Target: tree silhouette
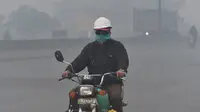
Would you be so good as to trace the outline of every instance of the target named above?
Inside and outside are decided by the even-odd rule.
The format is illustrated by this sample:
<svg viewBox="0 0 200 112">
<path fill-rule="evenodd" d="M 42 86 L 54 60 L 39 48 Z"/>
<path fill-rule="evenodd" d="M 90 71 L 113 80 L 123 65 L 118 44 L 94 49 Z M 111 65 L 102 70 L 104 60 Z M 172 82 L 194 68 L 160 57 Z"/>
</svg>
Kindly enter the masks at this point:
<svg viewBox="0 0 200 112">
<path fill-rule="evenodd" d="M 41 12 L 36 9 L 26 5 L 19 7 L 19 9 L 15 11 L 12 12 L 9 16 L 9 18 L 7 24 L 9 27 L 10 28 L 14 29 L 20 36 L 24 36 L 29 37 L 27 36 L 34 37 L 35 37 L 39 35 L 43 35 L 51 32 L 52 30 L 57 28 L 60 27 L 60 23 L 57 20 L 53 19 L 47 14 L 43 12 Z"/>
</svg>

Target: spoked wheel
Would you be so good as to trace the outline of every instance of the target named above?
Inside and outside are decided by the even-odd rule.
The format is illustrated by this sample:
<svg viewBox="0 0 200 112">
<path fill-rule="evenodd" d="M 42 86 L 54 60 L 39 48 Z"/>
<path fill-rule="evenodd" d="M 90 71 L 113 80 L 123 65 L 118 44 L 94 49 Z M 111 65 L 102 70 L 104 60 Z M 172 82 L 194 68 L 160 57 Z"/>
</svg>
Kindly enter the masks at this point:
<svg viewBox="0 0 200 112">
<path fill-rule="evenodd" d="M 193 49 L 195 46 L 195 39 L 191 37 L 189 37 L 188 40 L 189 47 Z"/>
</svg>

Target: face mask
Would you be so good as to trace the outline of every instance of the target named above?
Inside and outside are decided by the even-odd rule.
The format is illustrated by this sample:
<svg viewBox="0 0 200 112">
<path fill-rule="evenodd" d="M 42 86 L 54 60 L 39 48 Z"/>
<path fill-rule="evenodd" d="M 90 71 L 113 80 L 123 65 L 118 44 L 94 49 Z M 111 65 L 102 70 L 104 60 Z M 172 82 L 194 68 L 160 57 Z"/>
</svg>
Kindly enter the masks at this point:
<svg viewBox="0 0 200 112">
<path fill-rule="evenodd" d="M 110 39 L 110 33 L 108 33 L 104 31 L 96 31 L 96 41 L 100 42 L 101 43 L 105 42 L 106 40 Z"/>
<path fill-rule="evenodd" d="M 99 43 L 103 43 L 107 40 L 110 39 L 110 34 L 102 35 L 101 33 L 100 35 L 96 35 L 96 41 L 101 42 Z"/>
</svg>

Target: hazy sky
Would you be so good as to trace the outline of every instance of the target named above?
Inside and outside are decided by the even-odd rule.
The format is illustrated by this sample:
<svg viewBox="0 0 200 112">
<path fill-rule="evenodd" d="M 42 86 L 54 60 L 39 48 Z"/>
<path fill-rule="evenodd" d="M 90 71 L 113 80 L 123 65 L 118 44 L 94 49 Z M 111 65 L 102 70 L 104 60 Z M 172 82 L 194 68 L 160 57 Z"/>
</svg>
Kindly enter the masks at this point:
<svg viewBox="0 0 200 112">
<path fill-rule="evenodd" d="M 49 12 L 47 13 L 52 14 L 53 10 L 52 2 L 60 1 L 62 0 L 0 0 L 0 14 L 4 14 L 6 15 L 10 13 L 13 10 L 17 9 L 18 6 L 23 4 L 27 4 L 33 6 L 42 11 Z M 191 23 L 195 23 L 199 25 L 200 27 L 200 16 L 196 13 L 195 12 L 199 10 L 200 10 L 199 6 L 200 2 L 200 0 L 186 0 L 186 5 L 181 11 L 181 15 L 183 15 L 186 21 L 189 21 Z M 152 6 L 153 3 L 154 5 L 156 0 L 122 0 L 125 1 L 130 1 L 128 2 L 135 1 L 131 3 L 135 3 L 137 7 L 138 6 L 145 4 L 146 5 Z M 164 4 L 165 3 L 167 4 L 169 0 L 164 0 Z M 178 1 L 176 0 L 171 0 L 174 1 Z M 88 0 L 84 0 L 85 2 Z M 97 0 L 95 1 L 99 2 Z M 68 0 L 70 1 L 72 0 Z M 117 1 L 119 0 L 115 0 Z M 83 2 L 82 0 L 81 2 Z M 153 2 L 150 2 L 151 1 Z"/>
<path fill-rule="evenodd" d="M 42 11 L 44 11 L 50 13 L 51 13 L 53 9 L 52 4 L 52 2 L 60 1 L 62 0 L 0 0 L 0 14 L 6 14 L 6 15 L 10 13 L 13 10 L 17 9 L 19 5 L 27 4 L 33 6 Z"/>
</svg>

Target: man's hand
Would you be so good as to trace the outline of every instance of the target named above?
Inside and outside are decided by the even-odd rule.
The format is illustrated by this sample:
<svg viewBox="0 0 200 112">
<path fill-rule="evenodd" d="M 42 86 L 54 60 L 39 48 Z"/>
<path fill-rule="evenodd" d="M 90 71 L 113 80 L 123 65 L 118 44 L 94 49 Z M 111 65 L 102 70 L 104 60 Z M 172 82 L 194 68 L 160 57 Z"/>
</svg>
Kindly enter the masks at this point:
<svg viewBox="0 0 200 112">
<path fill-rule="evenodd" d="M 69 71 L 64 71 L 62 74 L 62 78 L 65 78 L 70 76 L 71 74 L 71 72 Z"/>
<path fill-rule="evenodd" d="M 122 69 L 118 70 L 116 73 L 117 77 L 120 77 L 121 78 L 126 76 L 126 72 Z"/>
</svg>

